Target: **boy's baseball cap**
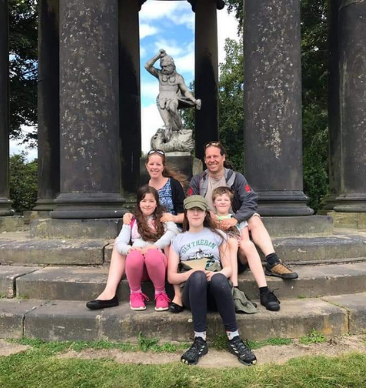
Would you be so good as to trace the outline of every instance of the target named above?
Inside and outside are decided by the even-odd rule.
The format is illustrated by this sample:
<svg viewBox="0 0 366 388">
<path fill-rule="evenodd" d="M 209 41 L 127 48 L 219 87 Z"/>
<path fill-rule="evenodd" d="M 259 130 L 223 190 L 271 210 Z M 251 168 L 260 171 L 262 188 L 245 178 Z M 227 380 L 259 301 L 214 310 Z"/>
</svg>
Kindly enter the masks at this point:
<svg viewBox="0 0 366 388">
<path fill-rule="evenodd" d="M 209 208 L 207 201 L 205 198 L 199 195 L 193 195 L 186 198 L 185 199 L 183 205 L 184 203 L 184 209 L 188 210 L 189 209 L 195 208 L 195 207 L 200 209 L 204 211 L 208 210 Z"/>
</svg>

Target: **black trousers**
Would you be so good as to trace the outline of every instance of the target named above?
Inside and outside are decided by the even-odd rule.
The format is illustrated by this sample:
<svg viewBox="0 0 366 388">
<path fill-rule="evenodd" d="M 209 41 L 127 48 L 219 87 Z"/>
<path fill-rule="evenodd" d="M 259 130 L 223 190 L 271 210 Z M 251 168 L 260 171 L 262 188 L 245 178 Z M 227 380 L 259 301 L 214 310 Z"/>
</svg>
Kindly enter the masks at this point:
<svg viewBox="0 0 366 388">
<path fill-rule="evenodd" d="M 222 319 L 226 331 L 237 331 L 237 325 L 234 304 L 230 286 L 226 277 L 220 273 L 213 276 L 208 283 L 204 271 L 196 271 L 190 276 L 185 285 L 183 290 L 182 297 L 183 303 L 185 307 L 191 310 L 193 318 L 194 330 L 198 332 L 204 332 L 207 328 L 207 323 L 206 318 L 208 310 L 213 311 L 218 311 Z"/>
</svg>

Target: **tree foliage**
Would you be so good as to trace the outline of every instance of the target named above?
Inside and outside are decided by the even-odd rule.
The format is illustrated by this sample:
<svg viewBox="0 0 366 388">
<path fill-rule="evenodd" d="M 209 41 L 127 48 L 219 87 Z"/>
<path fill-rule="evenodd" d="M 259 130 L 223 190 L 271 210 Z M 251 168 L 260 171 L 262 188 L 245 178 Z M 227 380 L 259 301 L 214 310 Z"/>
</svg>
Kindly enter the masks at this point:
<svg viewBox="0 0 366 388">
<path fill-rule="evenodd" d="M 10 198 L 13 202 L 12 207 L 18 212 L 22 212 L 25 210 L 31 210 L 35 205 L 37 198 L 37 160 L 28 163 L 26 160 L 26 153 L 21 153 L 10 157 Z"/>
<path fill-rule="evenodd" d="M 10 74 L 10 127 L 11 137 L 20 139 L 22 138 L 30 146 L 35 145 L 36 131 L 33 130 L 24 135 L 21 131 L 21 126 L 35 126 L 37 122 L 37 13 L 36 0 L 9 0 L 9 26 Z"/>
</svg>

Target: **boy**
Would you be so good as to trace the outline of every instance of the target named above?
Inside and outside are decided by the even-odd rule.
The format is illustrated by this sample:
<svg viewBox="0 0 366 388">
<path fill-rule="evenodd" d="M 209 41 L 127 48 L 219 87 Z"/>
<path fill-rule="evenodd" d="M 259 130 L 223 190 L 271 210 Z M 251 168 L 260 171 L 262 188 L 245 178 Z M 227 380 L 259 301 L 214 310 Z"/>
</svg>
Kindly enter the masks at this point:
<svg viewBox="0 0 366 388">
<path fill-rule="evenodd" d="M 248 264 L 259 288 L 261 304 L 266 307 L 267 310 L 276 311 L 280 310 L 280 303 L 276 296 L 269 290 L 266 281 L 265 276 L 260 257 L 253 242 L 249 239 L 248 223 L 244 221 L 224 231 L 228 236 L 227 244 L 229 248 L 232 268 L 233 272 L 230 278 L 234 287 L 238 287 L 238 259 L 242 268 L 246 264 Z M 230 188 L 222 186 L 213 190 L 212 195 L 212 201 L 215 208 L 218 221 L 217 227 L 220 229 L 220 221 L 232 218 L 231 210 L 234 194 Z"/>
</svg>

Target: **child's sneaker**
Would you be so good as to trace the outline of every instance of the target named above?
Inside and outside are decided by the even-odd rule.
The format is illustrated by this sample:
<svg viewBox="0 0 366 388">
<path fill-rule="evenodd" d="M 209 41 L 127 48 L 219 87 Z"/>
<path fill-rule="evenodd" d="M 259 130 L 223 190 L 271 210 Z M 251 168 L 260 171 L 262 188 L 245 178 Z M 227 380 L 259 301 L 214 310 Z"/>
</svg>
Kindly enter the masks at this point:
<svg viewBox="0 0 366 388">
<path fill-rule="evenodd" d="M 156 294 L 155 298 L 156 304 L 155 310 L 158 311 L 165 311 L 169 309 L 169 302 L 171 301 L 165 292 L 160 293 Z"/>
<path fill-rule="evenodd" d="M 198 362 L 199 358 L 208 353 L 208 349 L 207 342 L 200 337 L 195 337 L 193 343 L 189 349 L 181 356 L 181 362 L 182 362 L 189 365 L 196 365 Z"/>
<path fill-rule="evenodd" d="M 227 348 L 230 353 L 236 356 L 241 363 L 248 366 L 256 364 L 257 360 L 255 355 L 253 353 L 248 346 L 247 347 L 238 335 L 231 340 L 227 340 Z"/>
<path fill-rule="evenodd" d="M 146 308 L 145 301 L 149 301 L 149 299 L 146 295 L 141 292 L 132 292 L 130 295 L 130 309 L 138 311 L 147 309 Z"/>
</svg>

